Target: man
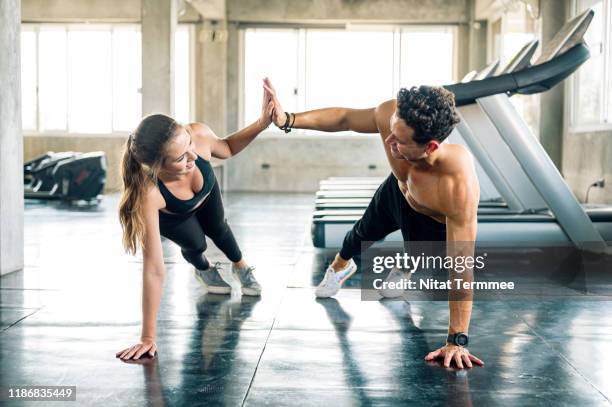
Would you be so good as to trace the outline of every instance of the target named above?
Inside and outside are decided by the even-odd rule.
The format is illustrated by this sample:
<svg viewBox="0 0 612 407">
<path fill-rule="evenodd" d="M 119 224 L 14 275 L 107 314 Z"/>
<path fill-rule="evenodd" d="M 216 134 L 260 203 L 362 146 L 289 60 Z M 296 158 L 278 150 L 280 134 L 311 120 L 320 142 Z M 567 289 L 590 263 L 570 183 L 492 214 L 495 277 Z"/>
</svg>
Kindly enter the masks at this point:
<svg viewBox="0 0 612 407">
<path fill-rule="evenodd" d="M 363 133 L 379 133 L 382 138 L 386 155 L 391 167 L 392 173 L 377 190 L 363 216 L 346 235 L 342 248 L 326 271 L 325 277 L 315 292 L 318 297 L 329 297 L 336 294 L 344 281 L 357 270 L 352 258 L 362 251 L 362 242 L 375 242 L 400 228 L 404 241 L 446 241 L 450 248 L 453 242 L 475 242 L 477 229 L 477 213 L 480 191 L 472 156 L 463 146 L 443 142 L 459 121 L 455 108 L 454 95 L 442 87 L 425 86 L 400 89 L 396 99 L 387 101 L 372 109 L 327 108 L 299 113 L 285 113 L 270 81 L 266 79 L 264 87 L 271 93 L 275 107 L 273 119 L 277 126 L 289 132 L 291 128 L 312 129 L 331 132 L 348 130 Z M 458 368 L 472 367 L 472 362 L 483 366 L 482 361 L 468 352 L 467 335 L 472 307 L 472 292 L 463 292 L 460 301 L 449 299 L 449 320 L 447 344 L 426 356 L 427 361 L 443 356 L 446 368 L 453 360 Z M 473 255 L 473 245 L 458 245 L 451 255 Z M 397 278 L 397 271 L 391 271 L 389 278 Z"/>
</svg>

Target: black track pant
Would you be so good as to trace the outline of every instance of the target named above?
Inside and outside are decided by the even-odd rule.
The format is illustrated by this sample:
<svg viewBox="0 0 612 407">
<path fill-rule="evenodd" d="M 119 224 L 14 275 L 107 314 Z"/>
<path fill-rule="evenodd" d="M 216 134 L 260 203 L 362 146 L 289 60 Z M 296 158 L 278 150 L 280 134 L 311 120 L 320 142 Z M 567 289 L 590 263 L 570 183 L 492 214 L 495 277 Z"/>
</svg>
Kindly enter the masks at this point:
<svg viewBox="0 0 612 407">
<path fill-rule="evenodd" d="M 205 269 L 209 268 L 209 262 L 203 254 L 207 246 L 205 236 L 211 238 L 215 244 L 227 257 L 231 262 L 237 262 L 242 259 L 242 255 L 234 236 L 225 218 L 221 194 L 217 182 L 204 202 L 196 211 L 185 215 L 173 215 L 161 212 L 159 214 L 159 223 L 161 235 L 180 245 L 183 257 L 198 269 Z"/>
<path fill-rule="evenodd" d="M 401 229 L 402 236 L 404 241 L 446 241 L 446 225 L 436 221 L 430 217 L 416 212 L 409 204 L 399 188 L 398 182 L 394 175 L 390 174 L 384 182 L 379 186 L 363 216 L 346 235 L 339 255 L 346 260 L 350 259 L 362 252 L 362 241 L 364 251 L 374 242 L 382 239 L 396 230 Z"/>
</svg>

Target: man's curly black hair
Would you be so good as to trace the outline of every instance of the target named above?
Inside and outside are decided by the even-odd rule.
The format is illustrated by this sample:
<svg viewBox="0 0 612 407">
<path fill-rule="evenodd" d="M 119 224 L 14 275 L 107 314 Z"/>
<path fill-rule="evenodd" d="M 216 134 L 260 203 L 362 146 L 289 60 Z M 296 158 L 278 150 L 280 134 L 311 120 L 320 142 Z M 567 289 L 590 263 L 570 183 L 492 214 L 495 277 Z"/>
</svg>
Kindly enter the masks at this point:
<svg viewBox="0 0 612 407">
<path fill-rule="evenodd" d="M 425 144 L 432 140 L 436 140 L 440 142 L 445 140 L 460 120 L 456 111 L 454 94 L 442 87 L 420 86 L 419 87 L 405 88 L 400 89 L 397 96 L 397 106 L 398 116 L 406 122 L 414 131 L 413 140 L 419 144 Z"/>
</svg>

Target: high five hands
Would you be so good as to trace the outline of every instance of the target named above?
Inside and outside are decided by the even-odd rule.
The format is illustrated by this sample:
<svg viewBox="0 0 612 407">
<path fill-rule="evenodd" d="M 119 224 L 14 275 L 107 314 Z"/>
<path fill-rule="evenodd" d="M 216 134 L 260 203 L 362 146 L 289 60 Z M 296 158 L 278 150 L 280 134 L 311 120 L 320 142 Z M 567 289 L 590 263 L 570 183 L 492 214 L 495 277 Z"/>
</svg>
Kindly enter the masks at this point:
<svg viewBox="0 0 612 407">
<path fill-rule="evenodd" d="M 272 84 L 270 80 L 266 77 L 263 81 L 263 85 L 266 92 L 271 96 L 271 100 L 273 104 L 273 110 L 271 119 L 278 128 L 284 125 L 286 121 L 286 115 L 277 97 L 275 89 Z"/>
<path fill-rule="evenodd" d="M 265 77 L 263 87 L 263 97 L 261 114 L 257 121 L 262 130 L 267 128 L 272 122 L 275 122 L 274 117 L 275 102 L 274 101 L 275 97 L 273 91 L 271 92 L 266 81 L 270 81 Z"/>
</svg>

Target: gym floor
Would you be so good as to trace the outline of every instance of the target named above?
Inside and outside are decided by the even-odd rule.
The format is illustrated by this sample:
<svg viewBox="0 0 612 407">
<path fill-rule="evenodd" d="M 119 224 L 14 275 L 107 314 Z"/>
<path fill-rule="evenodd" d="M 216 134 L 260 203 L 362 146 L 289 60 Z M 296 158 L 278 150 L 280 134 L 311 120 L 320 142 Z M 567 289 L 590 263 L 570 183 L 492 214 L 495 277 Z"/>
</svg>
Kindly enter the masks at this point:
<svg viewBox="0 0 612 407">
<path fill-rule="evenodd" d="M 257 266 L 256 274 L 265 289 L 261 298 L 210 295 L 206 294 L 172 242 L 163 243 L 167 270 L 158 324 L 158 357 L 128 364 L 115 358 L 115 353 L 137 341 L 140 331 L 141 260 L 121 253 L 121 233 L 116 214 L 118 196 L 108 196 L 96 210 L 76 210 L 52 204 L 27 203 L 25 214 L 25 270 L 2 276 L 0 295 L 0 385 L 76 385 L 78 405 L 335 405 L 518 405 L 611 405 L 612 396 L 612 318 L 609 314 L 609 303 L 577 301 L 476 302 L 470 331 L 472 352 L 485 361 L 486 367 L 461 371 L 423 362 L 424 354 L 441 346 L 446 333 L 447 309 L 446 302 L 361 301 L 357 274 L 335 299 L 316 300 L 313 292 L 334 252 L 323 252 L 310 245 L 309 227 L 314 201 L 313 194 L 255 194 L 233 193 L 225 195 L 226 214 L 248 262 Z M 212 244 L 207 253 L 212 260 L 226 261 Z"/>
</svg>

